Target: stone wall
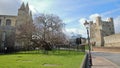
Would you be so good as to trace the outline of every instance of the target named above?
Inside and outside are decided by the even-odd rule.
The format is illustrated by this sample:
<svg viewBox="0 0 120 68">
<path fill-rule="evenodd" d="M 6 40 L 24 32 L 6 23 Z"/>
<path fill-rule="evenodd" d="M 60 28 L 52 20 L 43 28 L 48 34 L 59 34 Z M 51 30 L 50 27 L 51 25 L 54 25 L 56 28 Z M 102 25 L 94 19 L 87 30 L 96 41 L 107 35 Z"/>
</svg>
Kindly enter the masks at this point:
<svg viewBox="0 0 120 68">
<path fill-rule="evenodd" d="M 15 38 L 15 27 L 11 26 L 1 26 L 0 29 L 0 50 L 6 48 L 8 49 L 6 50 L 10 50 L 14 48 Z"/>
<path fill-rule="evenodd" d="M 116 34 L 112 35 L 104 37 L 104 43 L 105 41 L 104 47 L 120 47 L 120 34 Z"/>
</svg>

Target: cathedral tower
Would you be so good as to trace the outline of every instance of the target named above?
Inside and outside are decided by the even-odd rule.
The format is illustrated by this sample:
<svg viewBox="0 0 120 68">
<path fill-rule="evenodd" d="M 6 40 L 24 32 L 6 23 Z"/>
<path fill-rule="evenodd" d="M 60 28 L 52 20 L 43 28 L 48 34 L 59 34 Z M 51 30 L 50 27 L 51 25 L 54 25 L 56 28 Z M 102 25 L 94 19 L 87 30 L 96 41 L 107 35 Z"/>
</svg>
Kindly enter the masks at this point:
<svg viewBox="0 0 120 68">
<path fill-rule="evenodd" d="M 27 42 L 23 40 L 22 41 L 18 39 L 17 38 L 19 38 L 19 34 L 20 36 L 22 32 L 19 30 L 24 27 L 24 29 L 28 29 L 30 26 L 27 25 L 32 25 L 33 24 L 32 13 L 29 9 L 29 6 L 27 2 L 26 6 L 23 2 L 21 6 L 18 10 L 18 13 L 16 25 L 16 44 L 16 45 L 20 46 L 18 45 L 25 45 L 23 44 Z M 26 25 L 28 27 L 23 26 Z M 28 31 L 30 31 L 29 29 Z"/>
</svg>

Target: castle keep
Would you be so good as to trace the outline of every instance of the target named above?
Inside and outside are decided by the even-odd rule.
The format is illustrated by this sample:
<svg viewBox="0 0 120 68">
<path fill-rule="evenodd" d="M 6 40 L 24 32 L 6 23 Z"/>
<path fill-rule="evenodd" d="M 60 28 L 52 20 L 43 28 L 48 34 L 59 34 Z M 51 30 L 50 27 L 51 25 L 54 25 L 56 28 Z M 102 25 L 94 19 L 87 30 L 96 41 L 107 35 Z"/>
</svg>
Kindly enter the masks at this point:
<svg viewBox="0 0 120 68">
<path fill-rule="evenodd" d="M 88 22 L 90 23 L 90 38 L 92 43 L 96 43 L 96 46 L 101 47 L 101 46 L 105 46 L 106 42 L 105 36 L 106 37 L 110 37 L 110 36 L 115 34 L 114 25 L 113 18 L 110 18 L 106 21 L 102 21 L 101 17 L 97 16 L 99 17 L 96 17 L 96 21 L 94 24 L 93 21 Z"/>
</svg>

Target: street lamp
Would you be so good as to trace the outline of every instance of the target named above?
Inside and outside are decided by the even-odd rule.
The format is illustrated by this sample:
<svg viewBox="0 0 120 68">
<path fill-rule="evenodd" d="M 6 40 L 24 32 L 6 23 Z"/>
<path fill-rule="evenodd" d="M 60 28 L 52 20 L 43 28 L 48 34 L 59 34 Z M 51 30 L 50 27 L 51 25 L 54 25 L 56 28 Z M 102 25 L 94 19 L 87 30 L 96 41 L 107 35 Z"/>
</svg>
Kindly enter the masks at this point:
<svg viewBox="0 0 120 68">
<path fill-rule="evenodd" d="M 89 54 L 88 57 L 89 63 L 89 65 L 92 66 L 92 59 L 91 52 L 90 43 L 89 30 L 89 23 L 86 21 L 85 20 L 84 27 L 85 25 L 87 32 L 87 33 L 88 38 L 87 36 L 88 40 Z"/>
</svg>

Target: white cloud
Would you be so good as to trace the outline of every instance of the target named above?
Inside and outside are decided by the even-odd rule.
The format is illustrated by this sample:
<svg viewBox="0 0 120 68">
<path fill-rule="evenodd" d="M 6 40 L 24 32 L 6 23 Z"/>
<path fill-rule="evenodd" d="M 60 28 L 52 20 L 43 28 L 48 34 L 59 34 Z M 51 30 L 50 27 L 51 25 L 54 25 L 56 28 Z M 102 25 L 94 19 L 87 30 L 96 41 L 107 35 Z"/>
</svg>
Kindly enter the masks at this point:
<svg viewBox="0 0 120 68">
<path fill-rule="evenodd" d="M 87 20 L 86 18 L 80 18 L 79 21 L 81 25 L 83 25 L 86 19 Z"/>
<path fill-rule="evenodd" d="M 120 33 L 120 16 L 119 16 L 115 18 L 114 21 L 115 32 L 118 33 Z"/>
<path fill-rule="evenodd" d="M 91 21 L 95 22 L 95 18 L 101 15 L 97 13 L 96 13 L 91 15 L 87 18 L 89 19 L 84 18 L 80 18 L 79 20 L 79 24 L 80 22 L 81 26 L 85 26 L 84 25 L 85 20 L 90 21 Z"/>
<path fill-rule="evenodd" d="M 94 23 L 96 19 L 96 17 L 100 16 L 100 14 L 96 13 L 94 14 L 93 14 L 89 16 L 89 20 L 93 21 Z"/>
<path fill-rule="evenodd" d="M 66 29 L 66 32 L 73 33 L 77 33 L 77 29 L 75 28 L 69 28 L 71 29 Z"/>
<path fill-rule="evenodd" d="M 91 21 L 95 22 L 95 18 L 101 15 L 97 13 L 91 15 L 87 18 L 89 19 L 84 18 L 80 18 L 79 21 L 79 23 L 84 24 L 85 20 L 90 21 Z"/>
<path fill-rule="evenodd" d="M 74 33 L 74 35 L 80 34 L 85 37 L 86 37 L 86 30 L 82 29 L 84 30 L 76 28 L 66 28 L 66 34 L 69 34 L 71 37 Z"/>
<path fill-rule="evenodd" d="M 32 6 L 32 8 L 31 9 L 34 11 L 36 10 L 37 7 L 37 11 L 42 12 L 42 13 L 48 11 L 52 5 L 54 1 L 49 1 L 49 0 L 21 0 L 26 3 L 29 2 L 30 5 Z M 33 9 L 33 7 L 35 8 Z M 35 10 L 34 10 L 35 9 Z"/>
<path fill-rule="evenodd" d="M 72 23 L 78 19 L 79 18 L 64 18 L 63 21 L 65 23 Z"/>
<path fill-rule="evenodd" d="M 101 15 L 97 13 L 91 15 L 88 17 L 92 20 Z"/>
<path fill-rule="evenodd" d="M 33 5 L 29 5 L 29 7 L 33 14 L 36 14 L 37 12 L 37 11 L 34 7 Z"/>
<path fill-rule="evenodd" d="M 65 23 L 69 23 L 75 20 L 71 19 L 64 19 L 63 22 Z"/>
</svg>

